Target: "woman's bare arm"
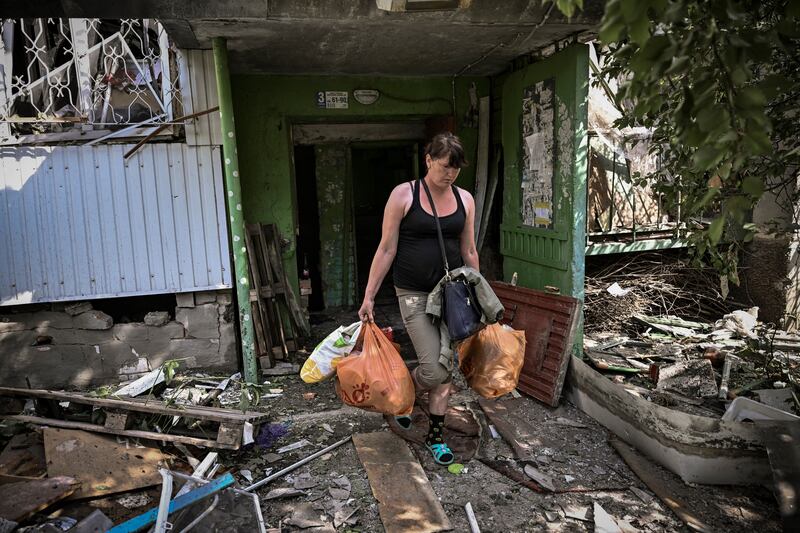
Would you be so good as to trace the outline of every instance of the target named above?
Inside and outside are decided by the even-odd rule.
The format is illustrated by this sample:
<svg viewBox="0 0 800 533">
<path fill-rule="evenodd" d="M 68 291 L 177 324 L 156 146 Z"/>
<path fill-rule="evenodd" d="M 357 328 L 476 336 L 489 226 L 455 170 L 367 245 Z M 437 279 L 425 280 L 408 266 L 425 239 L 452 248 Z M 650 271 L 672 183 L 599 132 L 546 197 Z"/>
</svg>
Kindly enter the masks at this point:
<svg viewBox="0 0 800 533">
<path fill-rule="evenodd" d="M 466 212 L 466 221 L 460 238 L 461 254 L 466 266 L 470 267 L 477 271 L 480 271 L 478 253 L 476 248 L 474 228 L 475 224 L 475 203 L 471 194 L 463 189 L 459 189 Z"/>
</svg>

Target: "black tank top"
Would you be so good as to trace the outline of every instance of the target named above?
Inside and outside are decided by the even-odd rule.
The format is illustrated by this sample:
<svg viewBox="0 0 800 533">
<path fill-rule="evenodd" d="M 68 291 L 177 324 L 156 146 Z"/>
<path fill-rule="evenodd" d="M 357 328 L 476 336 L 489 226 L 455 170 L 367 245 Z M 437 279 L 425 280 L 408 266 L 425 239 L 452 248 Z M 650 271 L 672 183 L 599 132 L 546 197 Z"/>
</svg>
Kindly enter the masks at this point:
<svg viewBox="0 0 800 533">
<path fill-rule="evenodd" d="M 426 292 L 432 291 L 436 284 L 444 275 L 444 270 L 434 217 L 423 209 L 420 203 L 421 182 L 417 180 L 413 188 L 413 199 L 411 207 L 401 221 L 396 255 L 393 265 L 393 280 L 396 287 L 404 289 Z M 466 211 L 457 188 L 452 185 L 452 189 L 457 201 L 457 209 L 453 214 L 439 218 L 449 265 L 451 270 L 464 265 L 460 252 L 460 237 L 466 221 Z"/>
</svg>

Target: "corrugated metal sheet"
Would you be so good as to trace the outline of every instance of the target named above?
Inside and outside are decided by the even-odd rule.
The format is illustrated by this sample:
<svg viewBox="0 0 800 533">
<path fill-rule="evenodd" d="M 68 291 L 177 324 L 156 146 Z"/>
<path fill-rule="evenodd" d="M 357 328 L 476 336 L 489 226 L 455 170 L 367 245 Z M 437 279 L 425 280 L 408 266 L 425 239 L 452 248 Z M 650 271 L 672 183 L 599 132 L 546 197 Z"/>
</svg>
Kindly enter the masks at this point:
<svg viewBox="0 0 800 533">
<path fill-rule="evenodd" d="M 218 105 L 218 101 L 213 54 L 212 50 L 181 50 L 182 59 L 181 63 L 182 99 L 185 115 L 206 110 Z M 203 116 L 189 122 L 186 126 L 186 142 L 190 145 L 222 145 L 220 120 L 218 111 Z"/>
<path fill-rule="evenodd" d="M 0 148 L 0 305 L 174 292 L 231 287 L 220 147 L 173 144 L 149 144 L 125 162 L 123 155 L 132 145 L 20 147 Z"/>
<path fill-rule="evenodd" d="M 493 280 L 490 284 L 506 310 L 502 322 L 526 333 L 526 346 L 524 362 L 517 389 L 553 407 L 558 405 L 572 350 L 577 325 L 580 302 L 572 297 L 550 294 Z"/>
</svg>

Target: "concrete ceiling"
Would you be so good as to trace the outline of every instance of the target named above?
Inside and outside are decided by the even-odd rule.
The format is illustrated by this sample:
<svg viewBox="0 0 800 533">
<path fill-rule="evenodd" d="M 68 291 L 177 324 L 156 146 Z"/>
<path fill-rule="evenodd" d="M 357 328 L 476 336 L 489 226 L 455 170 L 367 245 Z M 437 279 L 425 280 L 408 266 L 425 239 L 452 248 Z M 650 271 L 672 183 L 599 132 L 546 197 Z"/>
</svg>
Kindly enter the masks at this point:
<svg viewBox="0 0 800 533">
<path fill-rule="evenodd" d="M 490 75 L 503 71 L 512 59 L 556 41 L 596 30 L 603 11 L 604 0 L 584 0 L 584 10 L 569 21 L 550 5 L 542 6 L 541 0 L 460 0 L 461 7 L 454 10 L 417 12 L 389 12 L 378 9 L 375 0 L 138 0 L 43 0 L 26 5 L 18 1 L 17 13 L 5 14 L 11 17 L 56 16 L 116 18 L 139 17 L 158 18 L 181 48 L 210 48 L 212 37 L 227 37 L 232 71 L 238 73 L 387 75 L 391 76 Z"/>
</svg>

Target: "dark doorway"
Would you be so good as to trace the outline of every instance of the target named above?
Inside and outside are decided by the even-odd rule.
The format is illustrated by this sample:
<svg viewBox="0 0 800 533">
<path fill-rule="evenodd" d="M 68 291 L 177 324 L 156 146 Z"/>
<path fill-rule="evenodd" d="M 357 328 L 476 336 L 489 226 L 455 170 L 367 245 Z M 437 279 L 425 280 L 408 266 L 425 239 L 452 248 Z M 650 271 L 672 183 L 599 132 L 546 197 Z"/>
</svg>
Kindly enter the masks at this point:
<svg viewBox="0 0 800 533">
<path fill-rule="evenodd" d="M 297 145 L 294 149 L 294 159 L 298 212 L 299 234 L 297 241 L 297 267 L 301 277 L 308 276 L 311 281 L 312 293 L 309 297 L 308 311 L 318 311 L 324 309 L 324 301 L 320 265 L 320 257 L 319 214 L 315 167 L 316 167 L 314 146 L 308 145 Z"/>
<path fill-rule="evenodd" d="M 377 143 L 354 144 L 351 148 L 352 181 L 358 291 L 356 301 L 360 302 L 363 297 L 368 280 L 370 267 L 376 250 L 380 242 L 384 207 L 393 188 L 399 184 L 415 179 L 417 175 L 417 155 L 418 145 L 412 142 L 398 143 Z M 390 268 L 376 296 L 376 304 L 395 302 L 392 278 L 392 272 Z"/>
</svg>

